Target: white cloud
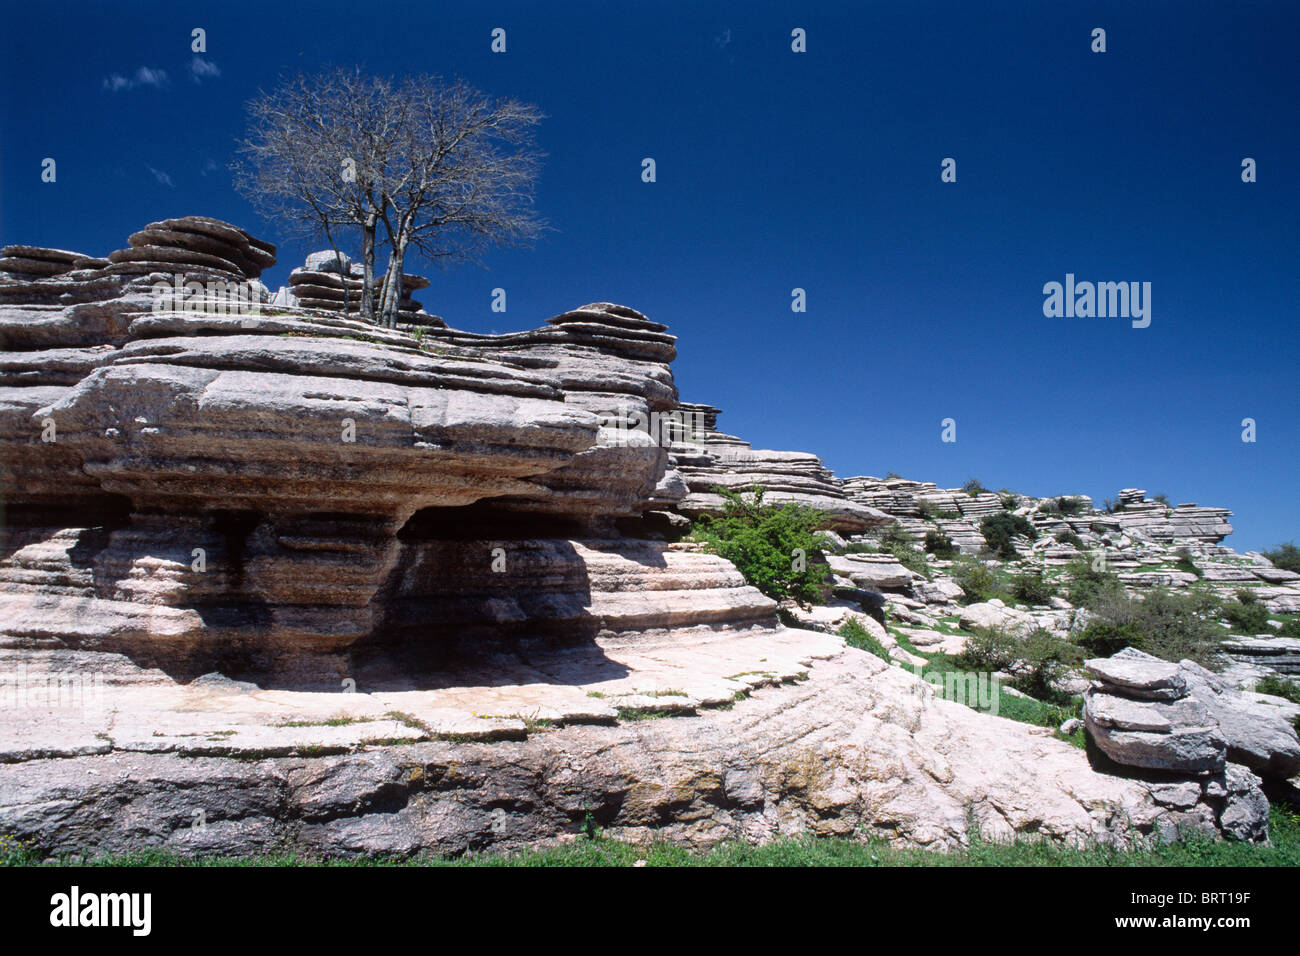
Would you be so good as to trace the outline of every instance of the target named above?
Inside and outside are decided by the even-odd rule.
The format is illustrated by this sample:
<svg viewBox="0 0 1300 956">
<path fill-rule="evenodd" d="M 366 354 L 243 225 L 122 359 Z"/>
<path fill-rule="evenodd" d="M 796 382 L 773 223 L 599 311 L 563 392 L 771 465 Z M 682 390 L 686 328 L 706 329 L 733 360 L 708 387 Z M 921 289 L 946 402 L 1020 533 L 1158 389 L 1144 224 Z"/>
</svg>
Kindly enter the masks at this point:
<svg viewBox="0 0 1300 956">
<path fill-rule="evenodd" d="M 112 74 L 103 80 L 103 88 L 111 92 L 128 91 L 143 86 L 150 86 L 160 88 L 168 85 L 168 77 L 164 70 L 141 66 L 133 76 L 129 77 L 118 74 Z"/>
<path fill-rule="evenodd" d="M 146 164 L 146 167 L 160 185 L 166 186 L 169 188 L 174 188 L 174 182 L 168 173 L 155 168 L 150 165 Z"/>
<path fill-rule="evenodd" d="M 221 76 L 221 70 L 215 63 L 198 56 L 194 56 L 190 64 L 190 71 L 191 77 L 196 83 L 200 83 L 205 79 L 214 79 Z"/>
</svg>

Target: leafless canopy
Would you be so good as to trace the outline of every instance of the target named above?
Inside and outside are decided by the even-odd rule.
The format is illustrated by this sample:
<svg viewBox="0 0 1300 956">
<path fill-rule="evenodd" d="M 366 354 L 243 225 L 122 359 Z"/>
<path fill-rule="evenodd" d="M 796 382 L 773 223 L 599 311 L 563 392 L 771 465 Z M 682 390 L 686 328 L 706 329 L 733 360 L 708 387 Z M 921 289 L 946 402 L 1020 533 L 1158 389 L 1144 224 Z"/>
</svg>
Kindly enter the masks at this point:
<svg viewBox="0 0 1300 956">
<path fill-rule="evenodd" d="M 533 207 L 533 191 L 542 158 L 532 135 L 543 117 L 536 107 L 511 99 L 495 99 L 458 80 L 447 82 L 431 75 L 394 79 L 369 76 L 356 71 L 334 70 L 320 75 L 294 77 L 270 93 L 262 92 L 248 104 L 249 136 L 240 142 L 235 185 L 264 215 L 304 236 L 324 237 L 337 252 L 337 235 L 355 230 L 360 238 L 364 270 L 362 313 L 390 328 L 395 324 L 404 261 L 409 249 L 445 264 L 475 260 L 493 245 L 527 245 L 544 228 Z M 382 283 L 375 280 L 374 259 L 377 244 L 388 245 L 389 259 Z"/>
</svg>

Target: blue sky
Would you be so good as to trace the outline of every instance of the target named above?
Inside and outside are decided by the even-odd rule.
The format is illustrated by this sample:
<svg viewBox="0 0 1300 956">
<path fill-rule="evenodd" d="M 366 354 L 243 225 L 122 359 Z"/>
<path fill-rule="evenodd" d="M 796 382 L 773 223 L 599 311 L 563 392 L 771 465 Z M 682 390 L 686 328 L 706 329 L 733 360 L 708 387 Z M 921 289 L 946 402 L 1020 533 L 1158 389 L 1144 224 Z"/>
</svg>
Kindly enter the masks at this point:
<svg viewBox="0 0 1300 956">
<path fill-rule="evenodd" d="M 954 486 L 971 477 L 1031 494 L 1086 493 L 1099 500 L 1128 485 L 1234 510 L 1239 551 L 1300 537 L 1300 404 L 1296 397 L 1300 125 L 1297 4 L 1100 3 L 878 4 L 726 3 L 347 4 L 320 0 L 311 4 L 159 3 L 7 5 L 0 47 L 0 241 L 51 245 L 105 255 L 147 221 L 185 214 L 216 215 L 277 243 L 285 237 L 238 197 L 227 170 L 248 97 L 290 72 L 346 64 L 386 73 L 437 72 L 536 103 L 549 115 L 538 135 L 547 154 L 536 203 L 554 228 L 534 249 L 492 252 L 486 268 L 424 269 L 434 283 L 418 297 L 454 326 L 477 331 L 524 329 L 584 301 L 611 300 L 640 309 L 681 336 L 675 374 L 684 399 L 722 406 L 721 427 L 762 447 L 817 451 L 840 476 L 891 472 Z M 1151 282 L 1151 327 L 1136 330 L 1123 318 L 1044 318 L 1042 285 L 1070 273 L 1080 280 Z M 267 284 L 278 286 L 309 249 L 285 243 Z M 207 30 L 207 53 L 197 65 L 189 47 L 192 27 Z M 507 54 L 489 52 L 492 28 L 507 29 Z M 490 312 L 492 288 L 507 289 L 508 313 Z M 40 183 L 42 158 L 57 159 L 57 183 Z M 944 157 L 957 160 L 957 183 L 939 182 Z M 941 419 L 957 420 L 957 442 L 940 442 Z M 792 288 L 807 290 L 807 313 L 790 311 Z M 1257 160 L 1258 182 L 1241 182 L 1242 158 Z M 658 182 L 641 182 L 642 158 L 656 159 Z M 807 53 L 790 51 L 793 28 L 807 30 Z M 1093 28 L 1106 29 L 1107 52 L 1090 52 Z M 1257 420 L 1258 441 L 1240 441 L 1245 417 Z"/>
</svg>

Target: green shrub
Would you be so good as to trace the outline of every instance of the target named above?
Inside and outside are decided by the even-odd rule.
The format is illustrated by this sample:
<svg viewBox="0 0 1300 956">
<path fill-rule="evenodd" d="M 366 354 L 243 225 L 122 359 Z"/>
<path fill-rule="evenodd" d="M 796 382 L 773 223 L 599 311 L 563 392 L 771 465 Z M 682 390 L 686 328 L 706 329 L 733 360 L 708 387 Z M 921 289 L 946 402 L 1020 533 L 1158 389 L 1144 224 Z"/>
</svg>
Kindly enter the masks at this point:
<svg viewBox="0 0 1300 956">
<path fill-rule="evenodd" d="M 963 559 L 950 572 L 952 579 L 966 592 L 963 602 L 967 604 L 984 602 L 997 595 L 1001 589 L 1001 582 L 998 575 L 991 569 L 977 560 Z"/>
<path fill-rule="evenodd" d="M 1088 606 L 1097 617 L 1087 628 L 1097 627 L 1094 640 L 1101 641 L 1108 636 L 1168 661 L 1192 660 L 1214 670 L 1222 664 L 1218 651 L 1224 632 L 1215 622 L 1220 614 L 1215 599 L 1207 593 L 1179 595 L 1163 590 L 1154 590 L 1142 598 L 1130 598 L 1122 592 L 1103 592 Z M 1110 630 L 1102 630 L 1100 625 L 1109 625 Z"/>
<path fill-rule="evenodd" d="M 1054 540 L 1059 543 L 1069 544 L 1078 550 L 1083 550 L 1084 544 L 1081 538 L 1072 530 L 1066 529 L 1059 532 L 1054 536 Z"/>
<path fill-rule="evenodd" d="M 958 669 L 995 672 L 1007 672 L 1018 659 L 1020 652 L 1020 642 L 1016 637 L 996 628 L 978 628 L 967 638 L 963 651 L 954 657 L 953 664 Z"/>
<path fill-rule="evenodd" d="M 1057 592 L 1057 587 L 1053 582 L 1045 577 L 1042 570 L 1016 575 L 1011 578 L 1010 591 L 1017 601 L 1032 605 L 1048 605 Z"/>
<path fill-rule="evenodd" d="M 1169 505 L 1169 500 L 1167 494 L 1163 493 L 1160 493 L 1153 496 L 1153 501 L 1158 502 L 1167 506 Z"/>
<path fill-rule="evenodd" d="M 1083 655 L 1078 647 L 1042 628 L 1035 630 L 1022 640 L 1020 649 L 1021 659 L 1016 666 L 1013 686 L 1036 699 L 1062 704 L 1067 703 L 1071 697 L 1055 689 L 1054 684 L 1072 668 L 1081 663 Z"/>
<path fill-rule="evenodd" d="M 1068 600 L 1077 607 L 1092 608 L 1103 596 L 1123 593 L 1123 585 L 1117 576 L 1111 572 L 1095 570 L 1090 558 L 1082 557 L 1071 561 L 1065 566 L 1064 571 L 1069 583 L 1067 590 Z"/>
<path fill-rule="evenodd" d="M 921 517 L 928 521 L 941 520 L 955 520 L 961 517 L 960 513 L 953 511 L 940 509 L 932 503 L 922 500 L 917 503 L 918 512 Z"/>
<path fill-rule="evenodd" d="M 900 525 L 896 523 L 889 526 L 881 536 L 881 543 L 886 549 L 897 546 L 912 547 L 915 543 L 913 536 Z"/>
<path fill-rule="evenodd" d="M 1185 548 L 1181 548 L 1177 553 L 1177 559 L 1175 563 L 1175 568 L 1184 572 L 1194 574 L 1199 580 L 1202 576 L 1202 571 L 1196 566 L 1190 552 Z"/>
<path fill-rule="evenodd" d="M 1265 607 L 1259 603 L 1256 596 L 1248 591 L 1238 591 L 1236 600 L 1222 605 L 1222 616 L 1231 626 L 1234 631 L 1250 635 L 1260 634 L 1268 632 L 1268 613 Z"/>
<path fill-rule="evenodd" d="M 1143 643 L 1143 637 L 1136 623 L 1129 621 L 1092 620 L 1075 638 L 1075 642 L 1086 650 L 1091 656 L 1108 657 L 1127 647 L 1140 648 Z"/>
<path fill-rule="evenodd" d="M 932 578 L 932 573 L 924 553 L 908 545 L 895 544 L 886 549 L 907 569 L 928 579 Z"/>
<path fill-rule="evenodd" d="M 929 530 L 926 534 L 924 544 L 925 551 L 941 558 L 950 558 L 955 556 L 958 552 L 951 539 L 938 530 Z"/>
<path fill-rule="evenodd" d="M 1275 550 L 1263 552 L 1264 556 L 1273 563 L 1274 567 L 1300 573 L 1300 547 L 1296 546 L 1293 541 L 1279 545 Z"/>
<path fill-rule="evenodd" d="M 968 638 L 964 651 L 953 659 L 958 669 L 1012 673 L 1011 686 L 1037 699 L 1065 703 L 1069 698 L 1054 689 L 1053 684 L 1082 659 L 1079 648 L 1043 629 L 1036 629 L 1025 637 L 1009 634 L 996 628 L 978 629 Z"/>
<path fill-rule="evenodd" d="M 1284 698 L 1294 703 L 1300 704 L 1300 686 L 1294 682 L 1275 674 L 1269 674 L 1255 684 L 1255 692 Z"/>
<path fill-rule="evenodd" d="M 1300 638 L 1300 620 L 1294 619 L 1283 621 L 1281 628 L 1277 631 L 1280 636 L 1293 637 Z"/>
<path fill-rule="evenodd" d="M 704 547 L 734 563 L 747 582 L 774 600 L 790 597 L 805 601 L 823 601 L 828 591 L 829 569 L 825 562 L 814 560 L 819 551 L 818 533 L 829 523 L 824 513 L 794 503 L 776 507 L 763 505 L 764 489 L 756 485 L 749 500 L 739 493 L 720 487 L 714 489 L 724 500 L 723 514 L 713 517 L 703 516 L 696 524 L 693 535 Z M 799 551 L 804 557 L 802 570 L 796 557 Z"/>
<path fill-rule="evenodd" d="M 858 619 L 851 617 L 840 627 L 837 633 L 851 646 L 870 653 L 888 662 L 892 661 L 887 651 L 884 647 L 861 623 Z"/>
<path fill-rule="evenodd" d="M 1085 509 L 1085 504 L 1082 499 L 1075 497 L 1069 497 L 1063 496 L 1055 499 L 1057 513 L 1067 516 L 1074 516 L 1082 513 Z"/>
<path fill-rule="evenodd" d="M 881 539 L 881 550 L 890 553 L 906 568 L 929 579 L 931 573 L 924 553 L 916 549 L 914 538 L 900 525 L 895 524 L 888 527 Z"/>
<path fill-rule="evenodd" d="M 1020 506 L 1021 499 L 1019 495 L 1013 494 L 1006 494 L 1001 499 L 1001 504 L 1003 508 L 1009 511 L 1014 510 Z"/>
<path fill-rule="evenodd" d="M 846 543 L 840 551 L 843 554 L 880 553 L 885 550 L 880 546 L 867 541 L 852 541 Z"/>
<path fill-rule="evenodd" d="M 1025 517 L 1003 512 L 984 517 L 980 524 L 980 531 L 987 543 L 988 549 L 993 553 L 1005 559 L 1011 559 L 1018 556 L 1012 538 L 1018 535 L 1033 539 L 1037 536 L 1037 531 Z"/>
<path fill-rule="evenodd" d="M 962 486 L 962 490 L 970 496 L 974 497 L 987 492 L 987 490 L 979 479 L 975 478 L 971 478 Z"/>
<path fill-rule="evenodd" d="M 1109 530 L 1105 524 L 1101 522 L 1090 522 L 1089 529 L 1092 533 L 1100 535 L 1107 534 Z"/>
</svg>

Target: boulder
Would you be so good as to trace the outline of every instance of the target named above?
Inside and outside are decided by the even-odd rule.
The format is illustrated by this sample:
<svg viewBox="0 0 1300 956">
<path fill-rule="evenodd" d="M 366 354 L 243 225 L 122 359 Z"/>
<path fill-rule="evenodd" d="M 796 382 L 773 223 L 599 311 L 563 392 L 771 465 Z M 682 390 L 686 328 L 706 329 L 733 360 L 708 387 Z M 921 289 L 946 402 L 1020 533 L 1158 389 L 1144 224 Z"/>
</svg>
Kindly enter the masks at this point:
<svg viewBox="0 0 1300 956">
<path fill-rule="evenodd" d="M 1154 700 L 1176 700 L 1187 694 L 1187 684 L 1179 666 L 1147 655 L 1141 657 L 1116 655 L 1110 658 L 1092 659 L 1085 662 L 1085 668 L 1102 682 L 1123 688 L 1126 695 Z"/>
</svg>

